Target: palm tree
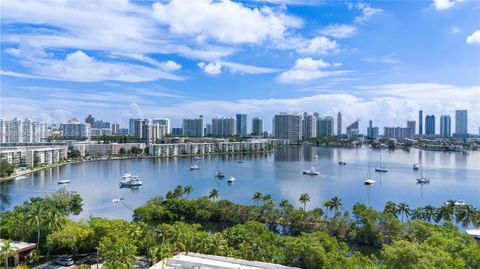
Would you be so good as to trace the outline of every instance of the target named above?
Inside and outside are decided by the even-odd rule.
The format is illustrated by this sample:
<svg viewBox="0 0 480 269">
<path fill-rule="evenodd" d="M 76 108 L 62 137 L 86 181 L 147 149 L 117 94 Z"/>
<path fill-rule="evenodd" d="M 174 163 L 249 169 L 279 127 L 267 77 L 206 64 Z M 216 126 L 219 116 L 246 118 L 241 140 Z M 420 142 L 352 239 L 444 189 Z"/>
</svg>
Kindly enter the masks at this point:
<svg viewBox="0 0 480 269">
<path fill-rule="evenodd" d="M 393 216 L 397 217 L 398 211 L 398 209 L 396 203 L 392 201 L 388 201 L 385 205 L 385 207 L 383 211 L 383 213 Z"/>
<path fill-rule="evenodd" d="M 462 205 L 464 206 L 459 206 L 457 211 L 456 214 L 456 220 L 457 222 L 461 222 L 462 225 L 465 229 L 469 227 L 467 226 L 474 221 L 472 220 L 475 220 L 475 208 L 471 205 Z"/>
<path fill-rule="evenodd" d="M 1 260 L 5 261 L 5 268 L 9 269 L 8 264 L 8 260 L 9 256 L 13 256 L 14 257 L 17 255 L 16 252 L 11 245 L 11 240 L 8 240 L 0 239 L 2 243 L 2 245 L 0 249 L 0 254 Z"/>
<path fill-rule="evenodd" d="M 183 190 L 183 186 L 181 185 L 177 185 L 173 192 L 173 193 L 176 198 L 180 198 L 182 197 L 184 192 Z"/>
<path fill-rule="evenodd" d="M 29 224 L 35 227 L 37 231 L 37 251 L 39 250 L 40 242 L 40 235 L 41 231 L 40 226 L 43 224 L 45 215 L 45 211 L 42 205 L 37 203 L 33 203 L 30 210 L 29 215 L 30 213 L 30 219 L 28 220 Z"/>
<path fill-rule="evenodd" d="M 305 212 L 306 207 L 306 203 L 310 201 L 310 197 L 308 193 L 304 193 L 302 194 L 301 194 L 299 198 L 299 202 L 303 204 L 303 208 Z"/>
<path fill-rule="evenodd" d="M 437 212 L 436 221 L 438 222 L 443 219 L 443 221 L 449 221 L 449 222 L 453 220 L 453 217 L 455 212 L 455 208 L 454 201 L 448 201 L 447 204 L 442 205 L 438 210 Z"/>
<path fill-rule="evenodd" d="M 401 215 L 401 219 L 402 223 L 403 221 L 404 216 L 408 218 L 408 215 L 409 217 L 411 211 L 410 210 L 408 204 L 404 202 L 403 202 L 398 205 L 398 211 Z"/>
<path fill-rule="evenodd" d="M 193 191 L 193 187 L 190 185 L 188 185 L 184 187 L 183 192 L 183 193 L 187 195 L 187 200 L 189 196 Z"/>
<path fill-rule="evenodd" d="M 279 206 L 282 210 L 282 215 L 285 215 L 286 211 L 286 210 L 290 205 L 289 201 L 286 199 L 282 199 L 279 204 Z"/>
<path fill-rule="evenodd" d="M 218 189 L 212 189 L 210 193 L 208 198 L 214 201 L 219 197 L 219 193 Z"/>
<path fill-rule="evenodd" d="M 335 196 L 329 201 L 331 202 L 331 206 L 335 211 L 335 215 L 337 215 L 338 210 L 342 208 L 342 204 L 341 199 L 336 196 Z"/>
<path fill-rule="evenodd" d="M 271 194 L 265 194 L 264 196 L 263 194 L 262 201 L 266 202 L 272 200 L 273 200 Z"/>
<path fill-rule="evenodd" d="M 328 218 L 328 210 L 329 212 L 332 208 L 332 205 L 330 200 L 325 200 L 323 204 L 323 205 L 325 208 L 325 217 Z"/>
<path fill-rule="evenodd" d="M 252 198 L 252 200 L 254 200 L 255 201 L 257 206 L 258 206 L 259 201 L 262 200 L 262 193 L 260 192 L 255 192 Z"/>
<path fill-rule="evenodd" d="M 412 216 L 411 218 L 415 220 L 424 220 L 424 212 L 423 208 L 415 208 L 412 212 Z"/>
<path fill-rule="evenodd" d="M 428 205 L 423 208 L 423 220 L 426 221 L 431 222 L 435 215 L 435 213 L 436 209 L 433 207 L 429 205 Z"/>
</svg>

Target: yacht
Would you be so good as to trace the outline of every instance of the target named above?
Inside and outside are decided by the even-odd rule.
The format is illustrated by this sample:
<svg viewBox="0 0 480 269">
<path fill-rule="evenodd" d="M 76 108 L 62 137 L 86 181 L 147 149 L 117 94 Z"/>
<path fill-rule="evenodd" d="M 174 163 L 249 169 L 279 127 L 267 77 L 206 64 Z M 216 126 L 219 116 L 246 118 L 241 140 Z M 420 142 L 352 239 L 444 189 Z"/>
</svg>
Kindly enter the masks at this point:
<svg viewBox="0 0 480 269">
<path fill-rule="evenodd" d="M 58 184 L 68 184 L 72 181 L 65 179 L 64 180 L 60 180 L 59 179 Z"/>
<path fill-rule="evenodd" d="M 128 173 L 124 173 L 122 177 L 122 179 L 128 179 L 132 177 L 132 175 Z"/>
<path fill-rule="evenodd" d="M 309 168 L 311 169 L 305 170 L 304 169 L 303 174 L 306 175 L 318 175 L 321 173 L 317 171 L 316 171 L 314 167 Z"/>
<path fill-rule="evenodd" d="M 413 166 L 413 170 L 419 170 L 419 166 L 418 163 L 414 163 Z"/>
<path fill-rule="evenodd" d="M 125 179 L 121 181 L 120 182 L 120 187 L 135 187 L 143 185 L 143 183 L 139 178 L 138 176 L 130 176 L 130 178 Z"/>
<path fill-rule="evenodd" d="M 125 199 L 123 198 L 116 198 L 118 199 L 114 199 L 113 198 L 112 203 L 118 203 L 123 200 Z"/>
<path fill-rule="evenodd" d="M 215 173 L 215 177 L 221 179 L 223 179 L 225 176 L 223 172 L 222 171 L 218 171 Z"/>
<path fill-rule="evenodd" d="M 388 169 L 382 167 L 382 157 L 381 157 L 382 155 L 380 150 L 380 158 L 379 167 L 377 167 L 375 168 L 375 172 L 388 172 Z"/>
<path fill-rule="evenodd" d="M 190 168 L 191 172 L 193 170 L 198 170 L 201 168 L 197 167 L 199 166 L 195 164 L 191 166 Z"/>
<path fill-rule="evenodd" d="M 237 178 L 232 177 L 234 176 L 229 176 L 227 180 L 228 183 L 232 183 L 237 180 L 235 179 Z"/>
<path fill-rule="evenodd" d="M 24 176 L 19 176 L 14 179 L 16 180 L 20 180 L 25 179 L 28 177 Z"/>
</svg>

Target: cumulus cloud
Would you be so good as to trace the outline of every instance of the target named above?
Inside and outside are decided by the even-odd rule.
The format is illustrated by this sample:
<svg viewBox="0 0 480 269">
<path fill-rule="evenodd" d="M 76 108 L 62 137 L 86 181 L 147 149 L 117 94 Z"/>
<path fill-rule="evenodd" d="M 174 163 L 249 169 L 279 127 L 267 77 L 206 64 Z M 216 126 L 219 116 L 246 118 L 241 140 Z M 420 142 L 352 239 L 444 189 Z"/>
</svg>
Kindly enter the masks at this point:
<svg viewBox="0 0 480 269">
<path fill-rule="evenodd" d="M 201 62 L 197 64 L 204 72 L 210 75 L 217 75 L 222 73 L 222 64 L 218 62 L 214 62 L 206 64 L 207 63 Z"/>
<path fill-rule="evenodd" d="M 444 10 L 448 9 L 452 7 L 456 4 L 463 1 L 464 0 L 433 0 L 434 7 L 438 10 Z"/>
<path fill-rule="evenodd" d="M 309 58 L 301 58 L 296 61 L 293 67 L 289 70 L 284 72 L 277 77 L 277 80 L 283 83 L 303 83 L 328 77 L 341 75 L 350 72 L 345 70 L 334 70 L 336 71 L 325 70 L 323 69 L 330 67 L 337 67 L 341 65 L 340 63 L 331 63 L 321 60 L 323 59 L 316 60 Z"/>
<path fill-rule="evenodd" d="M 153 15 L 159 22 L 168 25 L 171 33 L 176 34 L 189 35 L 212 38 L 224 43 L 260 43 L 265 40 L 270 39 L 282 39 L 288 27 L 294 27 L 302 25 L 300 20 L 286 15 L 282 13 L 277 13 L 272 9 L 268 7 L 256 8 L 250 8 L 238 3 L 227 0 L 223 1 L 201 0 L 182 1 L 180 0 L 173 0 L 165 4 L 159 3 L 153 4 Z"/>
<path fill-rule="evenodd" d="M 375 15 L 383 11 L 381 10 L 383 9 L 375 8 L 373 7 L 368 4 L 362 3 L 364 2 L 360 2 L 355 4 L 353 3 L 349 3 L 348 6 L 349 9 L 355 9 L 360 10 L 361 14 L 361 15 L 355 17 L 355 22 L 358 23 L 362 24 L 369 20 Z"/>
<path fill-rule="evenodd" d="M 325 27 L 320 30 L 320 33 L 324 35 L 333 37 L 334 38 L 345 38 L 350 37 L 354 35 L 356 31 L 356 27 L 351 25 L 343 24 L 334 24 Z"/>
<path fill-rule="evenodd" d="M 338 45 L 336 41 L 335 40 L 331 40 L 325 37 L 321 36 L 322 37 L 316 37 L 309 41 L 305 47 L 300 48 L 297 50 L 299 53 L 306 54 L 312 54 L 310 55 L 317 54 L 324 55 L 330 52 L 336 52 L 338 49 Z"/>
<path fill-rule="evenodd" d="M 480 44 L 480 30 L 476 30 L 476 31 L 472 33 L 472 34 L 467 37 L 466 42 L 469 44 L 473 44 L 475 43 Z"/>
</svg>

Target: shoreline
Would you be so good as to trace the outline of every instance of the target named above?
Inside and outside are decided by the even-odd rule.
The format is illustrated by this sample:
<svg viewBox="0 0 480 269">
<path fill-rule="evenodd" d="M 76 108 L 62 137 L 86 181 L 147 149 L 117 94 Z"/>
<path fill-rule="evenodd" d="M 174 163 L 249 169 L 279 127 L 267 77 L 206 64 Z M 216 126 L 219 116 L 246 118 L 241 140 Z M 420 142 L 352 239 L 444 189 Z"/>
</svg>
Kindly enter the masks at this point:
<svg viewBox="0 0 480 269">
<path fill-rule="evenodd" d="M 219 152 L 204 154 L 182 154 L 174 156 L 142 156 L 120 157 L 115 156 L 111 158 L 102 159 L 104 158 L 89 160 L 77 160 L 69 162 L 62 162 L 53 164 L 43 167 L 39 167 L 32 170 L 24 171 L 20 171 L 20 172 L 5 178 L 0 178 L 0 184 L 8 182 L 15 181 L 17 177 L 30 175 L 30 174 L 50 168 L 53 168 L 71 164 L 90 162 L 103 161 L 120 160 L 143 159 L 171 158 L 199 157 L 233 154 L 246 154 L 269 153 L 276 151 L 274 149 L 272 150 L 261 151 L 255 152 L 250 151 L 244 152 Z"/>
</svg>

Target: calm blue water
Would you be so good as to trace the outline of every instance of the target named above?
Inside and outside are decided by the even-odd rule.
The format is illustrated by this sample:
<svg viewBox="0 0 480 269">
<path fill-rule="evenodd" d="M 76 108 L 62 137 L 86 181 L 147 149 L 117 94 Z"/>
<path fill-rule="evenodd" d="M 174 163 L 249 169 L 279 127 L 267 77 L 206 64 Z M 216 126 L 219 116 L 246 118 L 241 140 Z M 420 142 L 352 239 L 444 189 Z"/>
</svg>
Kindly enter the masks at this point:
<svg viewBox="0 0 480 269">
<path fill-rule="evenodd" d="M 282 148 L 273 153 L 257 155 L 236 155 L 208 157 L 198 161 L 191 158 L 143 159 L 104 161 L 73 164 L 40 171 L 24 179 L 0 185 L 1 210 L 8 210 L 33 196 L 43 196 L 61 188 L 56 182 L 61 179 L 70 179 L 72 183 L 64 188 L 79 192 L 84 200 L 84 209 L 79 218 L 87 218 L 93 216 L 130 219 L 134 209 L 156 195 L 163 195 L 177 185 L 193 185 L 194 191 L 190 197 L 207 196 L 212 188 L 219 188 L 222 198 L 241 203 L 254 203 L 251 199 L 254 192 L 270 193 L 277 202 L 284 197 L 299 207 L 298 198 L 304 192 L 310 193 L 311 201 L 306 208 L 320 207 L 322 202 L 334 196 L 339 196 L 348 210 L 357 202 L 366 203 L 377 209 L 382 209 L 387 201 L 406 202 L 412 207 L 423 206 L 429 204 L 437 206 L 450 199 L 462 199 L 480 208 L 480 152 L 470 152 L 466 154 L 459 152 L 436 152 L 413 149 L 409 152 L 401 150 L 392 151 L 381 150 L 383 166 L 389 169 L 388 173 L 379 174 L 373 171 L 380 158 L 380 150 L 358 149 L 326 148 L 305 146 L 301 148 Z M 118 184 L 124 171 L 139 175 L 145 184 L 137 190 L 120 189 Z M 416 184 L 416 178 L 421 174 L 412 170 L 412 165 L 415 161 L 424 166 L 424 176 L 431 178 L 431 184 L 422 186 Z M 233 175 L 237 180 L 231 187 L 225 180 L 218 180 L 212 177 L 218 166 L 227 176 Z M 378 182 L 370 188 L 363 186 L 363 180 L 367 177 L 369 162 L 371 163 L 371 176 Z M 302 175 L 302 171 L 312 166 L 322 173 L 318 176 Z M 195 162 L 201 170 L 189 171 L 189 167 Z M 122 203 L 112 204 L 112 199 L 126 197 Z M 339 160 L 347 162 L 345 166 L 338 165 Z M 237 163 L 240 158 L 245 163 Z"/>
</svg>

